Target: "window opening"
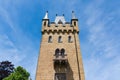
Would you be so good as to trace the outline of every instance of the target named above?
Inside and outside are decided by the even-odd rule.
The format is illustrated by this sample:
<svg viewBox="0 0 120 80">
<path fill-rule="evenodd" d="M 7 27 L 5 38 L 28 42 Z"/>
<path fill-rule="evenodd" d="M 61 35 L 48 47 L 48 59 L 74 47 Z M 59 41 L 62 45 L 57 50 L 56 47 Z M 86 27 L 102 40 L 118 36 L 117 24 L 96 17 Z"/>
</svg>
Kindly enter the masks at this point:
<svg viewBox="0 0 120 80">
<path fill-rule="evenodd" d="M 44 22 L 44 26 L 46 26 L 46 22 Z"/>
<path fill-rule="evenodd" d="M 55 80 L 66 80 L 66 74 L 64 73 L 55 73 Z"/>
<path fill-rule="evenodd" d="M 61 51 L 57 48 L 55 51 L 55 56 L 58 57 L 60 52 Z"/>
<path fill-rule="evenodd" d="M 52 41 L 52 36 L 49 36 L 48 42 L 51 43 Z"/>
<path fill-rule="evenodd" d="M 74 22 L 74 26 L 76 26 L 76 22 Z"/>
<path fill-rule="evenodd" d="M 61 56 L 64 57 L 65 55 L 65 49 L 62 48 L 61 51 Z"/>
<path fill-rule="evenodd" d="M 61 43 L 62 41 L 62 37 L 60 35 L 58 38 L 58 42 Z"/>
<path fill-rule="evenodd" d="M 68 41 L 69 43 L 73 41 L 72 40 L 71 36 L 68 36 Z"/>
</svg>

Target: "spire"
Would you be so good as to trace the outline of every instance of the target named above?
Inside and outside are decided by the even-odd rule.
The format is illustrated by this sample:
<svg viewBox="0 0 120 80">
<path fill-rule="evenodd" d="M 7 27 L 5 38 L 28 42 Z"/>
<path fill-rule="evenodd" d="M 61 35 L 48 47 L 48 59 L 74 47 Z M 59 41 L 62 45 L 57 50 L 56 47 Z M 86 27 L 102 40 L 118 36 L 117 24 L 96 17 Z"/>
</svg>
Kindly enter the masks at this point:
<svg viewBox="0 0 120 80">
<path fill-rule="evenodd" d="M 74 12 L 73 10 L 72 13 L 72 19 L 76 19 Z"/>
<path fill-rule="evenodd" d="M 48 10 L 45 15 L 44 19 L 48 19 Z"/>
</svg>

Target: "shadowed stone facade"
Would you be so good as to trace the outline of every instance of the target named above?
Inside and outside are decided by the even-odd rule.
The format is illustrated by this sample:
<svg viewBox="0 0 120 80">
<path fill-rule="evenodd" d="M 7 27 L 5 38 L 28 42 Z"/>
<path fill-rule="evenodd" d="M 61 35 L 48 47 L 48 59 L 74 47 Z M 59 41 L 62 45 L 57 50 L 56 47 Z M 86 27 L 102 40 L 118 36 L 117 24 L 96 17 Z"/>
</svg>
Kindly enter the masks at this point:
<svg viewBox="0 0 120 80">
<path fill-rule="evenodd" d="M 38 61 L 37 69 L 36 74 L 36 80 L 85 80 L 84 77 L 84 73 L 82 61 L 82 58 L 80 50 L 80 46 L 79 39 L 78 35 L 79 35 L 78 23 L 78 19 L 75 16 L 73 11 L 72 14 L 72 18 L 70 22 L 66 22 L 64 16 L 57 16 L 56 14 L 56 18 L 54 22 L 50 22 L 49 18 L 48 17 L 48 11 L 42 21 L 42 38 L 40 46 L 40 53 Z"/>
</svg>

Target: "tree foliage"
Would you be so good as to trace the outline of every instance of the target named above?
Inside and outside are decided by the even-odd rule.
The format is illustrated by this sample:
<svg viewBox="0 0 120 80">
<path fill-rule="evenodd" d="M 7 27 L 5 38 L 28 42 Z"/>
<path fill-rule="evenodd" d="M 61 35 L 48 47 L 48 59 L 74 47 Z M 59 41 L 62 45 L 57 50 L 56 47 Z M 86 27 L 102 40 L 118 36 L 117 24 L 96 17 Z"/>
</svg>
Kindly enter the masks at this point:
<svg viewBox="0 0 120 80">
<path fill-rule="evenodd" d="M 11 62 L 7 61 L 3 61 L 1 62 L 0 63 L 0 80 L 1 80 L 6 77 L 10 75 L 13 71 L 14 70 L 14 66 Z"/>
<path fill-rule="evenodd" d="M 16 68 L 15 68 L 14 72 L 8 76 L 9 77 L 2 79 L 5 80 L 28 80 L 30 75 L 23 67 L 19 66 Z"/>
</svg>

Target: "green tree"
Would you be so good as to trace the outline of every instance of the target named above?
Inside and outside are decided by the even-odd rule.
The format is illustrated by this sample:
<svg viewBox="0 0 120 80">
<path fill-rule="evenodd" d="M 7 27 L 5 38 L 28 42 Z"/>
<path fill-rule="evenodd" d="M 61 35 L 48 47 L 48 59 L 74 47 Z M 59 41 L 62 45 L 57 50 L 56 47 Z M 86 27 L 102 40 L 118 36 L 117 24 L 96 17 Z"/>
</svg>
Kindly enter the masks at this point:
<svg viewBox="0 0 120 80">
<path fill-rule="evenodd" d="M 30 75 L 23 67 L 19 66 L 16 68 L 15 68 L 13 73 L 12 73 L 7 77 L 2 80 L 28 80 Z"/>
<path fill-rule="evenodd" d="M 11 62 L 7 61 L 3 61 L 1 62 L 0 63 L 0 80 L 1 80 L 6 77 L 7 77 L 13 72 L 14 68 L 14 66 Z"/>
</svg>

